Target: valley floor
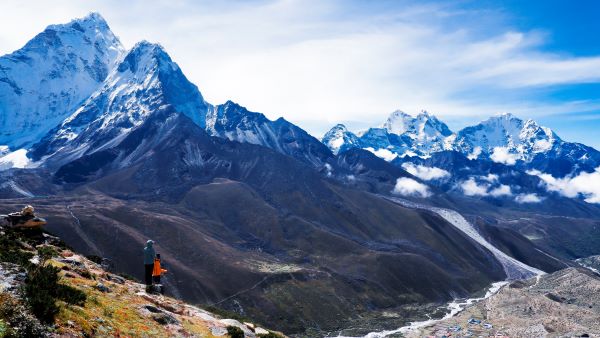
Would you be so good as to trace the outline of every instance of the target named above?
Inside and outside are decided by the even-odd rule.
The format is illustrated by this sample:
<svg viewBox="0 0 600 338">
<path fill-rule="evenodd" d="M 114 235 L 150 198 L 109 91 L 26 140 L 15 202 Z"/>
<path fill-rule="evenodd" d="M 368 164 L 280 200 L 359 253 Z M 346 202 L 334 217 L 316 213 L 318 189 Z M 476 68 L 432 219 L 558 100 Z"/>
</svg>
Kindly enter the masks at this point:
<svg viewBox="0 0 600 338">
<path fill-rule="evenodd" d="M 478 337 L 482 336 L 507 337 L 600 337 L 600 277 L 590 271 L 579 268 L 569 268 L 554 273 L 521 281 L 513 282 L 491 297 L 468 307 L 455 317 L 437 322 L 424 328 L 407 333 L 406 337 Z"/>
</svg>

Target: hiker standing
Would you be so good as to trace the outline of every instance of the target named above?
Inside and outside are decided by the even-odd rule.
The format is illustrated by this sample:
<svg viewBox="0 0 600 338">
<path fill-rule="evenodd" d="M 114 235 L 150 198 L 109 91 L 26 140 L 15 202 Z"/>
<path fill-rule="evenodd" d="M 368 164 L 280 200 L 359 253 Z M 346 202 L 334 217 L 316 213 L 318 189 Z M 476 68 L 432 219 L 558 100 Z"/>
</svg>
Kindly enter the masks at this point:
<svg viewBox="0 0 600 338">
<path fill-rule="evenodd" d="M 154 264 L 153 268 L 152 277 L 154 285 L 158 290 L 159 293 L 164 294 L 164 289 L 162 285 L 161 284 L 161 276 L 162 274 L 167 272 L 167 270 L 161 268 L 161 261 L 160 254 L 156 254 L 156 258 L 154 260 Z"/>
<path fill-rule="evenodd" d="M 161 268 L 161 261 L 160 254 L 157 254 L 155 260 L 154 258 L 154 263 L 152 275 L 154 285 L 155 284 L 160 284 L 161 275 L 167 272 L 167 270 Z"/>
<path fill-rule="evenodd" d="M 155 251 L 153 247 L 154 241 L 148 240 L 144 249 L 144 254 L 145 276 L 145 282 L 147 286 L 152 286 L 152 276 L 154 265 L 154 260 L 156 255 Z"/>
</svg>

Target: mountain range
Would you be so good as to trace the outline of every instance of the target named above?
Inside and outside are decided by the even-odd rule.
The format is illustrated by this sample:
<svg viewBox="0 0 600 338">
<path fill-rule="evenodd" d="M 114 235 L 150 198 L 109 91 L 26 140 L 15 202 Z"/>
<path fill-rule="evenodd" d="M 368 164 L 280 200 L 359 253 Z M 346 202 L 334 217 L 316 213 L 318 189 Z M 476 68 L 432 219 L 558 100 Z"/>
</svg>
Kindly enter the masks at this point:
<svg viewBox="0 0 600 338">
<path fill-rule="evenodd" d="M 584 184 L 599 174 L 600 153 L 591 147 L 563 141 L 553 131 L 505 113 L 455 133 L 433 115 L 423 112 L 415 117 L 395 111 L 381 127 L 354 134 L 338 124 L 320 140 L 282 118 L 273 121 L 232 101 L 219 105 L 209 103 L 162 46 L 142 40 L 127 50 L 98 13 L 64 24 L 50 26 L 19 50 L 0 58 L 0 207 L 13 209 L 28 200 L 50 221 L 48 227 L 78 251 L 111 259 L 118 270 L 140 277 L 141 246 L 150 237 L 172 269 L 166 283 L 171 294 L 189 301 L 217 306 L 257 319 L 287 333 L 320 336 L 341 328 L 355 327 L 356 334 L 367 332 L 372 325 L 398 325 L 421 315 L 426 307 L 477 292 L 493 281 L 552 271 L 577 264 L 571 260 L 598 254 L 600 212 L 593 185 Z"/>
</svg>

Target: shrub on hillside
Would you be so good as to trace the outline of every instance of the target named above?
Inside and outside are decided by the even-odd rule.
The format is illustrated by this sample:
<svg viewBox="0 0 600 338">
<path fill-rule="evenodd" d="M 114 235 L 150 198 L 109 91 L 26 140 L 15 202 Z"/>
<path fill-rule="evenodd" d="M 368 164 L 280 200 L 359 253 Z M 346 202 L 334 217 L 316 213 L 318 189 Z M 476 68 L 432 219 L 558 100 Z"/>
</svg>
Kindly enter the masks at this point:
<svg viewBox="0 0 600 338">
<path fill-rule="evenodd" d="M 59 256 L 58 255 L 58 251 L 54 248 L 50 246 L 39 246 L 37 250 L 41 262 L 45 262 L 53 257 Z"/>
<path fill-rule="evenodd" d="M 74 305 L 83 306 L 85 303 L 87 298 L 86 294 L 82 291 L 67 285 L 61 284 L 57 284 L 57 298 L 67 303 Z"/>
<path fill-rule="evenodd" d="M 232 338 L 244 338 L 245 335 L 244 334 L 243 330 L 238 327 L 234 326 L 228 326 L 227 329 L 228 335 Z"/>
<path fill-rule="evenodd" d="M 41 265 L 29 270 L 24 289 L 27 302 L 33 314 L 43 323 L 52 323 L 59 310 L 55 300 L 59 299 L 74 305 L 84 305 L 86 300 L 86 296 L 82 291 L 66 285 L 58 284 L 59 277 L 58 273 L 60 269 L 50 265 Z"/>
<path fill-rule="evenodd" d="M 59 311 L 56 301 L 55 296 L 57 292 L 58 276 L 59 269 L 50 265 L 43 266 L 43 265 L 29 270 L 24 289 L 28 305 L 31 309 L 32 313 L 43 323 L 52 323 L 56 315 Z"/>
<path fill-rule="evenodd" d="M 44 328 L 38 320 L 28 312 L 28 310 L 16 299 L 9 294 L 5 293 L 0 293 L 0 321 L 4 327 L 2 332 L 0 332 L 0 337 L 8 338 L 19 337 L 40 337 L 44 336 Z"/>
<path fill-rule="evenodd" d="M 18 238 L 15 233 L 8 231 L 4 236 L 0 236 L 0 261 L 12 263 L 20 265 L 25 267 L 29 265 L 29 261 L 34 255 L 33 253 L 26 251 L 22 250 L 22 248 L 18 241 Z"/>
<path fill-rule="evenodd" d="M 103 258 L 99 256 L 95 255 L 87 255 L 86 258 L 91 261 L 97 264 L 102 264 L 102 262 Z"/>
</svg>

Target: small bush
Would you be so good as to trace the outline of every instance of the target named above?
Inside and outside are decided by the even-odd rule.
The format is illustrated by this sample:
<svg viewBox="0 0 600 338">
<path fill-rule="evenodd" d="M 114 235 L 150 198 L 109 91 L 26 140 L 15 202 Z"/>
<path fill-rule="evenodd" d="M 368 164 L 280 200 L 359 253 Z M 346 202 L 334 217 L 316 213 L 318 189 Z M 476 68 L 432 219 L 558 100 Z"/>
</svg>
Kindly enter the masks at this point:
<svg viewBox="0 0 600 338">
<path fill-rule="evenodd" d="M 84 278 L 89 279 L 94 279 L 94 277 L 90 272 L 89 270 L 82 268 L 78 269 L 76 269 L 76 272 Z"/>
<path fill-rule="evenodd" d="M 10 338 L 17 337 L 43 337 L 45 329 L 37 319 L 29 313 L 27 309 L 23 306 L 12 296 L 6 293 L 0 293 L 0 322 L 0 326 L 4 325 L 3 332 L 0 331 L 0 337 Z"/>
<path fill-rule="evenodd" d="M 58 307 L 55 302 L 55 297 L 57 289 L 58 275 L 59 269 L 51 265 L 43 266 L 43 265 L 30 270 L 24 287 L 27 302 L 33 314 L 43 323 L 52 323 L 56 315 L 59 311 Z"/>
<path fill-rule="evenodd" d="M 42 246 L 37 249 L 39 257 L 40 257 L 40 261 L 42 264 L 53 257 L 59 256 L 57 250 L 52 247 L 48 246 Z"/>
<path fill-rule="evenodd" d="M 82 291 L 66 285 L 58 284 L 59 277 L 58 273 L 60 269 L 50 265 L 41 265 L 30 270 L 25 284 L 24 291 L 27 302 L 33 314 L 43 323 L 52 323 L 59 310 L 55 300 L 59 299 L 74 305 L 84 305 L 86 300 L 86 296 Z"/>
<path fill-rule="evenodd" d="M 87 258 L 87 259 L 97 264 L 102 264 L 102 262 L 103 258 L 99 256 L 95 255 L 89 255 L 85 257 Z"/>
<path fill-rule="evenodd" d="M 85 304 L 87 297 L 84 292 L 80 290 L 67 285 L 59 284 L 57 286 L 57 298 L 70 304 L 75 305 L 82 306 Z"/>
<path fill-rule="evenodd" d="M 5 235 L 0 237 L 0 261 L 12 263 L 17 264 L 21 266 L 26 267 L 30 264 L 29 261 L 34 255 L 33 253 L 26 251 L 22 250 L 21 245 L 17 243 L 19 239 L 18 234 L 13 231 L 7 230 Z"/>
<path fill-rule="evenodd" d="M 244 338 L 244 334 L 243 330 L 236 326 L 227 326 L 227 331 L 228 335 L 232 338 Z"/>
</svg>

